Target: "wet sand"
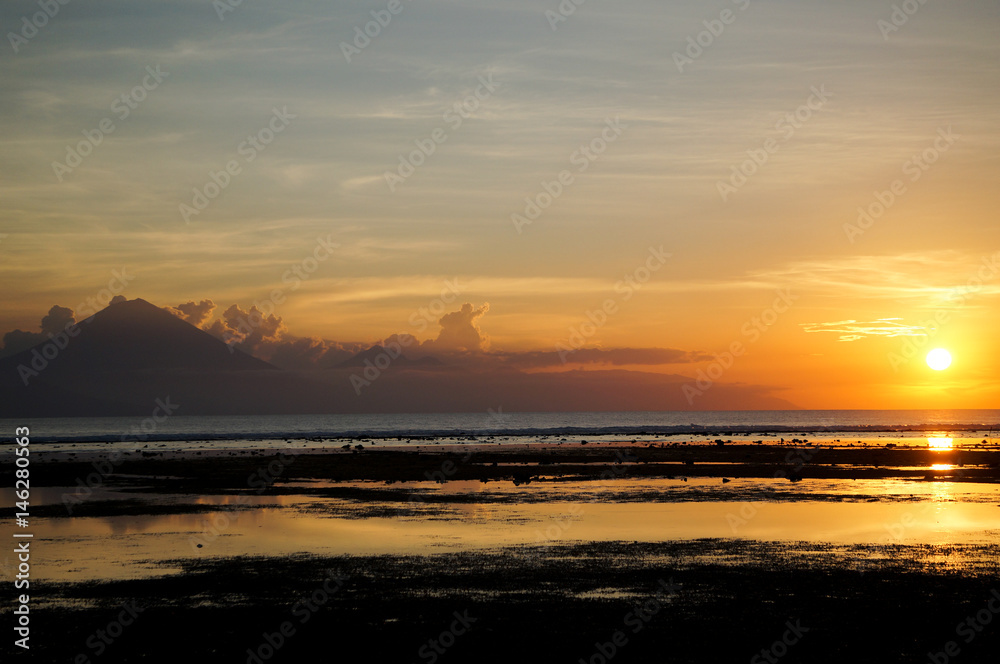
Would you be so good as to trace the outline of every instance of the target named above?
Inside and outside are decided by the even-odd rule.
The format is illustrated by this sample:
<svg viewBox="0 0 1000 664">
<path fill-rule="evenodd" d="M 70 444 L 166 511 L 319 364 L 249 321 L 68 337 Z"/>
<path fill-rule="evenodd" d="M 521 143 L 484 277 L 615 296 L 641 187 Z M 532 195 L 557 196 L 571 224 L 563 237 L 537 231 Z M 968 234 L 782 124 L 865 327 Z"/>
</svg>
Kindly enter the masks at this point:
<svg viewBox="0 0 1000 664">
<path fill-rule="evenodd" d="M 41 567 L 31 589 L 37 610 L 32 655 L 40 661 L 201 661 L 554 662 L 771 662 L 924 662 L 953 642 L 958 662 L 993 661 L 1000 638 L 1000 617 L 988 607 L 1000 585 L 998 452 L 991 449 L 944 450 L 735 444 L 667 446 L 551 445 L 526 448 L 456 445 L 437 450 L 286 449 L 217 455 L 139 453 L 121 460 L 86 497 L 78 488 L 101 460 L 39 459 L 32 479 L 40 483 L 32 518 L 45 537 L 36 542 Z M 108 644 L 108 627 L 132 600 L 138 616 Z M 65 494 L 81 496 L 67 516 Z M 849 534 L 832 527 L 837 519 L 855 527 Z"/>
<path fill-rule="evenodd" d="M 601 662 L 594 656 L 615 651 L 615 662 L 750 662 L 762 649 L 786 662 L 921 662 L 951 641 L 960 641 L 961 662 L 993 662 L 999 640 L 997 625 L 984 625 L 971 644 L 956 636 L 954 625 L 986 609 L 997 587 L 997 569 L 938 571 L 924 547 L 901 547 L 884 561 L 859 569 L 854 561 L 866 553 L 861 549 L 707 540 L 642 545 L 624 542 L 539 549 L 538 554 L 515 550 L 414 557 L 263 557 L 183 562 L 184 574 L 167 578 L 40 587 L 38 593 L 58 601 L 60 608 L 47 609 L 39 616 L 39 649 L 32 654 L 41 661 L 71 661 L 78 654 L 95 654 L 86 644 L 93 631 L 106 626 L 131 599 L 143 609 L 138 619 L 107 647 L 99 662 L 258 661 L 309 662 L 369 661 L 378 662 Z M 461 634 L 445 635 L 455 626 L 456 614 L 474 622 Z M 283 624 L 287 626 L 282 646 L 273 651 Z"/>
</svg>

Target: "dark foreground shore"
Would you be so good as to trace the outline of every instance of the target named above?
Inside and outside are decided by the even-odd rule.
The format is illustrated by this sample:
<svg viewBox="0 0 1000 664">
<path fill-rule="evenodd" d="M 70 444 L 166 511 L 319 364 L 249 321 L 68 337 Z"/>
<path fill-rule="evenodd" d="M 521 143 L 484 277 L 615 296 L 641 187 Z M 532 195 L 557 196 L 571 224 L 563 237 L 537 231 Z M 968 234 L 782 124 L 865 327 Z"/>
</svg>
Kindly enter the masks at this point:
<svg viewBox="0 0 1000 664">
<path fill-rule="evenodd" d="M 872 552 L 850 547 L 783 546 L 743 541 L 704 540 L 691 542 L 653 544 L 615 543 L 418 557 L 260 558 L 183 562 L 186 572 L 178 577 L 105 583 L 62 584 L 39 588 L 36 593 L 62 607 L 39 610 L 31 659 L 42 662 L 536 662 L 928 662 L 994 662 L 1000 641 L 998 569 L 954 570 L 947 565 L 948 550 L 899 547 L 877 562 L 861 562 Z M 113 625 L 129 607 L 137 616 L 122 630 Z M 950 648 L 959 655 L 933 661 L 927 656 Z"/>
<path fill-rule="evenodd" d="M 49 662 L 416 662 L 558 662 L 596 664 L 612 662 L 959 662 L 994 662 L 1000 645 L 1000 547 L 945 544 L 833 544 L 722 539 L 557 543 L 422 555 L 323 556 L 307 551 L 289 556 L 191 556 L 168 562 L 180 574 L 78 582 L 33 582 L 32 650 L 16 654 L 24 661 Z M 629 478 L 707 477 L 780 478 L 796 488 L 812 479 L 895 478 L 919 481 L 996 482 L 998 451 L 788 447 L 778 445 L 624 446 L 563 446 L 514 449 L 474 446 L 444 451 L 370 450 L 243 452 L 212 456 L 137 454 L 114 462 L 110 472 L 100 474 L 101 489 L 116 496 L 81 500 L 69 518 L 64 503 L 33 507 L 35 518 L 61 520 L 216 509 L 199 501 L 163 499 L 172 495 L 307 495 L 351 501 L 353 517 L 364 523 L 367 502 L 408 501 L 411 491 L 390 486 L 395 482 L 431 479 L 529 485 L 524 501 L 537 494 L 533 481 L 550 488 L 564 480 L 625 479 L 608 500 L 657 500 L 655 496 L 626 497 Z M 90 478 L 101 458 L 38 460 L 32 485 L 71 488 Z M 804 492 L 754 494 L 754 500 L 825 500 L 822 495 Z M 354 480 L 377 480 L 381 488 L 336 485 Z M 721 497 L 691 489 L 702 500 L 741 500 L 730 494 Z M 475 501 L 504 500 L 485 491 Z M 421 519 L 443 518 L 431 509 Z"/>
</svg>

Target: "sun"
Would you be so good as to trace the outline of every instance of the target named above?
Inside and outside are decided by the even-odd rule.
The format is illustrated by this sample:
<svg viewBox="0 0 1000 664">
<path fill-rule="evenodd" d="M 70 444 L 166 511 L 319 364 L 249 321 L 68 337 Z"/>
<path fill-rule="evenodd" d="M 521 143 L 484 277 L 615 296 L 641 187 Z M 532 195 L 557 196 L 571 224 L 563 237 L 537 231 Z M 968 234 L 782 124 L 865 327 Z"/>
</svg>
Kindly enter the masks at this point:
<svg viewBox="0 0 1000 664">
<path fill-rule="evenodd" d="M 926 357 L 926 361 L 929 367 L 936 371 L 941 371 L 947 369 L 952 363 L 952 357 L 949 351 L 945 349 L 939 348 L 929 352 Z"/>
</svg>

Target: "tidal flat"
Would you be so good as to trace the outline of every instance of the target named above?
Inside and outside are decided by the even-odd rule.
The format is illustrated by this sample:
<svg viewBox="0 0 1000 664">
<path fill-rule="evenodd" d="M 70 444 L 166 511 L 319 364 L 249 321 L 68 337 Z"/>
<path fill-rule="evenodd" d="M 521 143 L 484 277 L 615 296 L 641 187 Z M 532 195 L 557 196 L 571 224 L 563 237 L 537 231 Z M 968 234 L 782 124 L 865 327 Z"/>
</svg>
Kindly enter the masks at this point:
<svg viewBox="0 0 1000 664">
<path fill-rule="evenodd" d="M 40 457 L 35 467 L 33 575 L 34 655 L 46 661 L 171 661 L 302 662 L 365 659 L 388 662 L 755 662 L 932 661 L 929 655 L 958 650 L 961 662 L 992 661 L 999 640 L 994 619 L 1000 606 L 1000 501 L 996 451 L 739 445 L 650 446 L 622 445 L 508 447 L 455 445 L 434 449 L 271 449 L 245 453 L 134 455 L 116 463 L 97 487 L 80 488 L 101 458 Z"/>
</svg>

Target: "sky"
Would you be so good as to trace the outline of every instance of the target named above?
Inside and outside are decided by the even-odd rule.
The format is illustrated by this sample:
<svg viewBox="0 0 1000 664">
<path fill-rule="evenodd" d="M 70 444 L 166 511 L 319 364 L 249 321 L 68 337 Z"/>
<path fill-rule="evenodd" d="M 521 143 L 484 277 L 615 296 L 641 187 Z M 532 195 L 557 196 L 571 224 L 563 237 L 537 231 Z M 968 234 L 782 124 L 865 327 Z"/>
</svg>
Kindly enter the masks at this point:
<svg viewBox="0 0 1000 664">
<path fill-rule="evenodd" d="M 68 2 L 49 18 L 35 1 L 15 0 L 1 5 L 0 133 L 0 330 L 46 334 L 40 322 L 58 304 L 80 320 L 115 295 L 149 300 L 219 335 L 237 334 L 245 350 L 289 366 L 342 358 L 377 343 L 413 337 L 408 354 L 435 354 L 463 365 L 547 372 L 620 370 L 673 376 L 693 409 L 718 386 L 740 387 L 724 407 L 753 407 L 752 395 L 774 397 L 801 408 L 990 408 L 999 404 L 1000 230 L 997 221 L 1000 138 L 996 109 L 1000 84 L 1000 5 L 990 0 L 903 2 L 754 0 L 571 2 L 404 0 L 337 2 L 230 0 Z M 931 371 L 923 356 L 934 347 L 948 348 L 955 361 L 946 371 Z M 254 306 L 269 316 L 248 335 L 236 329 Z"/>
</svg>

